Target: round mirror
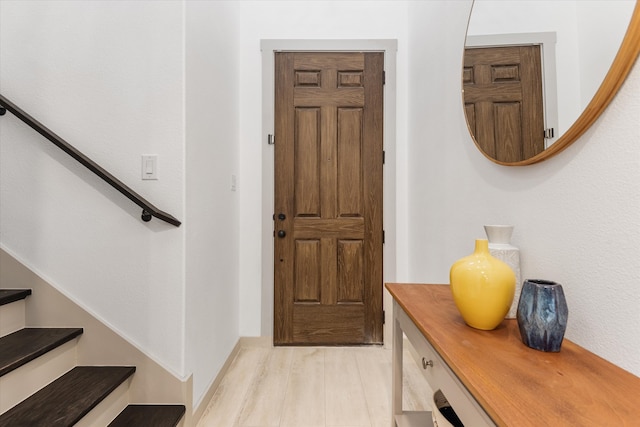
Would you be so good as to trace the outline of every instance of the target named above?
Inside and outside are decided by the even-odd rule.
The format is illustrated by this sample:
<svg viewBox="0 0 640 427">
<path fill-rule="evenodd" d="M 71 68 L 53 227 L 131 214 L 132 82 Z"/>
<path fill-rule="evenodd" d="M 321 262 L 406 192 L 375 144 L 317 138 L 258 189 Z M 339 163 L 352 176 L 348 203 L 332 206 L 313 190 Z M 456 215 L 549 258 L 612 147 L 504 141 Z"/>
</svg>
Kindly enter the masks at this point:
<svg viewBox="0 0 640 427">
<path fill-rule="evenodd" d="M 582 135 L 608 105 L 629 72 L 640 51 L 640 0 L 547 1 L 535 0 L 474 0 L 466 37 L 463 72 L 463 98 L 468 127 L 475 143 L 485 156 L 497 163 L 507 165 L 526 165 L 539 162 L 561 151 Z"/>
</svg>

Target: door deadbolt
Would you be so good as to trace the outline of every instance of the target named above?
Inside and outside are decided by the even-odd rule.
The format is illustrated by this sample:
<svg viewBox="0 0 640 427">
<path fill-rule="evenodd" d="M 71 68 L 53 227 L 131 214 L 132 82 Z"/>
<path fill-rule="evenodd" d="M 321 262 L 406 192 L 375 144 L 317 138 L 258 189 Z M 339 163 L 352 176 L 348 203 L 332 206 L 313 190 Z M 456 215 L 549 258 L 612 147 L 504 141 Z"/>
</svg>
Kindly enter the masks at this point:
<svg viewBox="0 0 640 427">
<path fill-rule="evenodd" d="M 286 215 L 283 213 L 279 213 L 278 215 L 278 219 L 282 221 L 286 219 Z"/>
</svg>

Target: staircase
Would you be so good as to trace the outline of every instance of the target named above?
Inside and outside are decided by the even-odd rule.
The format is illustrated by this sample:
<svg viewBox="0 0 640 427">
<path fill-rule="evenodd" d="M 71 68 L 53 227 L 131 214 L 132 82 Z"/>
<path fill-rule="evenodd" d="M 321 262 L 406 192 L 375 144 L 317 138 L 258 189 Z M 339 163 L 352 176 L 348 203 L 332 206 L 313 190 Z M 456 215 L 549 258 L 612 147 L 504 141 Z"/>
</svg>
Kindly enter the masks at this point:
<svg viewBox="0 0 640 427">
<path fill-rule="evenodd" d="M 0 427 L 59 427 L 70 426 L 121 427 L 125 426 L 146 427 L 173 427 L 182 425 L 185 412 L 185 405 L 155 405 L 129 404 L 129 387 L 136 370 L 135 366 L 77 366 L 77 345 L 84 332 L 82 328 L 25 328 L 25 310 L 32 291 L 28 289 L 0 289 Z"/>
</svg>

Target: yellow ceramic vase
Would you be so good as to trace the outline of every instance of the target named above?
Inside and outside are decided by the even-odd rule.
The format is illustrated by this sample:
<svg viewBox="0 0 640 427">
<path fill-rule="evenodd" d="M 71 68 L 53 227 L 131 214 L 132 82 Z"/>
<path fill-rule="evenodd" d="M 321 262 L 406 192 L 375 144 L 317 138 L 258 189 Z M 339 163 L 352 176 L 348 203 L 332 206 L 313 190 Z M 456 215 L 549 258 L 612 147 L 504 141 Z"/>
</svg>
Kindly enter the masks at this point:
<svg viewBox="0 0 640 427">
<path fill-rule="evenodd" d="M 450 283 L 454 301 L 464 320 L 471 327 L 483 330 L 491 330 L 496 328 L 506 316 L 513 301 L 515 289 L 515 275 L 512 269 L 505 263 L 498 259 L 491 256 L 488 247 L 488 239 L 478 239 L 475 243 L 474 253 L 455 262 L 450 269 Z"/>
</svg>

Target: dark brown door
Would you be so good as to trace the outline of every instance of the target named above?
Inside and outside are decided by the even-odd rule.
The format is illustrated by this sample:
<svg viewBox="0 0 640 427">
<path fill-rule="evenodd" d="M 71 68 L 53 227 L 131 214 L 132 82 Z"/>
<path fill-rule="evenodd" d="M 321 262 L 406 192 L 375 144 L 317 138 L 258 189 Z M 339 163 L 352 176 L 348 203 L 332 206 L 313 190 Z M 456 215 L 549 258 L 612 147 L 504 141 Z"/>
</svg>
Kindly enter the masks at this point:
<svg viewBox="0 0 640 427">
<path fill-rule="evenodd" d="M 279 52 L 275 59 L 275 181 L 274 252 L 275 256 L 274 299 L 274 341 L 276 345 L 299 344 L 357 344 L 382 343 L 382 261 L 383 73 L 383 52 L 364 53 L 358 52 L 325 53 Z"/>
<path fill-rule="evenodd" d="M 465 50 L 463 79 L 465 110 L 470 129 L 481 149 L 489 156 L 499 161 L 514 162 L 530 158 L 544 150 L 544 127 L 540 46 L 512 46 L 489 48 L 469 48 Z"/>
</svg>

